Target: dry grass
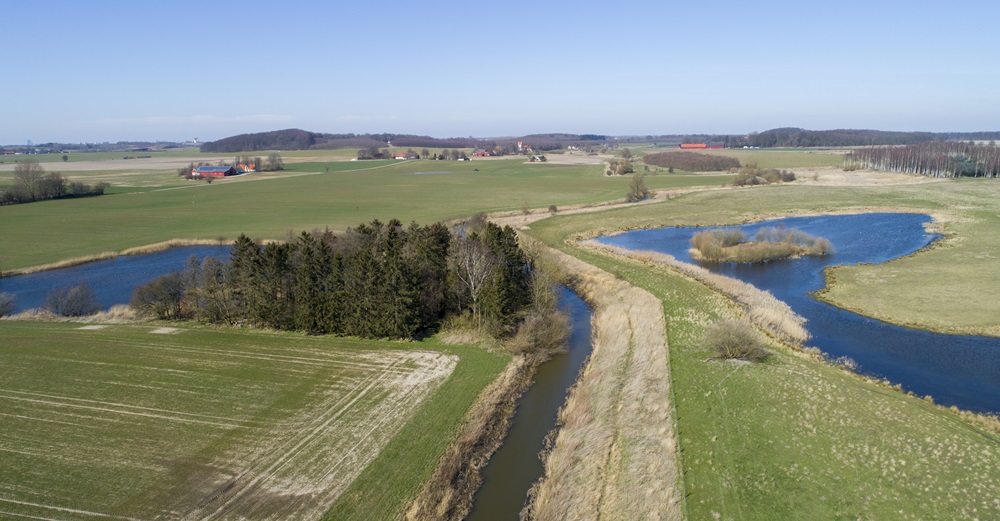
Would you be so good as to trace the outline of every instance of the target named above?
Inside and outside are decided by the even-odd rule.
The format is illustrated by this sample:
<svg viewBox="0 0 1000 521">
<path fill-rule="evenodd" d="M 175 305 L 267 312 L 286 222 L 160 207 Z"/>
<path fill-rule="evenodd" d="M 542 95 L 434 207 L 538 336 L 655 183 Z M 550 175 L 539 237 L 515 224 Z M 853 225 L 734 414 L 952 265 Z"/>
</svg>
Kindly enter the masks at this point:
<svg viewBox="0 0 1000 521">
<path fill-rule="evenodd" d="M 804 326 L 806 320 L 797 314 L 785 303 L 776 298 L 769 292 L 761 290 L 750 284 L 714 273 L 701 267 L 681 262 L 669 255 L 655 252 L 634 252 L 616 247 L 605 245 L 593 240 L 585 240 L 578 244 L 583 247 L 616 257 L 636 259 L 645 263 L 662 267 L 687 275 L 723 293 L 741 304 L 744 308 L 750 321 L 778 339 L 796 345 L 801 345 L 809 339 L 810 335 Z"/>
<path fill-rule="evenodd" d="M 104 324 L 122 324 L 140 321 L 140 318 L 129 305 L 119 304 L 111 307 L 107 310 L 101 311 L 91 315 L 67 317 L 56 315 L 42 308 L 29 309 L 13 315 L 0 318 L 0 320 L 34 320 L 48 322 L 71 322 L 91 324 L 95 323 Z"/>
<path fill-rule="evenodd" d="M 682 519 L 682 511 L 668 365 L 669 361 L 661 303 L 651 295 L 583 262 L 555 250 L 549 254 L 557 257 L 574 280 L 573 287 L 594 309 L 594 343 L 592 355 L 578 382 L 572 389 L 558 420 L 559 429 L 545 461 L 545 474 L 533 488 L 531 501 L 523 514 L 535 519 Z"/>
</svg>

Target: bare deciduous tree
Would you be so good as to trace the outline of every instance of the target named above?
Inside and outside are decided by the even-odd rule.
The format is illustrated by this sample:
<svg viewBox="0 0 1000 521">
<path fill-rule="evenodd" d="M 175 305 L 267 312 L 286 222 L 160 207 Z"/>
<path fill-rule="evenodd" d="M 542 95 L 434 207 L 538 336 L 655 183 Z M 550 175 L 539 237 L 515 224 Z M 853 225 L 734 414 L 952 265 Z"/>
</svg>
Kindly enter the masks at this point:
<svg viewBox="0 0 1000 521">
<path fill-rule="evenodd" d="M 467 291 L 472 301 L 472 311 L 477 323 L 481 325 L 481 315 L 479 307 L 479 299 L 490 277 L 499 265 L 498 259 L 490 248 L 478 240 L 464 237 L 455 240 L 452 246 L 451 255 L 452 266 L 462 288 Z"/>
<path fill-rule="evenodd" d="M 45 175 L 45 170 L 36 160 L 28 159 L 20 162 L 14 169 L 14 178 L 15 186 L 19 188 L 31 201 L 36 200 L 40 197 L 41 193 L 43 179 Z"/>
</svg>

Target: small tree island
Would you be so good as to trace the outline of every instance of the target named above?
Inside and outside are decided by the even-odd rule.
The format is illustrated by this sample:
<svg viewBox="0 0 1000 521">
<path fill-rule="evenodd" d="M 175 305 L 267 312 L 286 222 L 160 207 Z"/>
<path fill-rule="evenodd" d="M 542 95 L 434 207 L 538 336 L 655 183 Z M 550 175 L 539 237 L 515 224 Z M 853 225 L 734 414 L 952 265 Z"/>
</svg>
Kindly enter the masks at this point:
<svg viewBox="0 0 1000 521">
<path fill-rule="evenodd" d="M 828 239 L 813 236 L 796 229 L 773 227 L 766 227 L 757 232 L 751 239 L 740 230 L 718 228 L 698 232 L 692 236 L 690 253 L 695 260 L 710 262 L 758 263 L 808 255 L 826 255 L 834 252 L 834 248 Z"/>
</svg>

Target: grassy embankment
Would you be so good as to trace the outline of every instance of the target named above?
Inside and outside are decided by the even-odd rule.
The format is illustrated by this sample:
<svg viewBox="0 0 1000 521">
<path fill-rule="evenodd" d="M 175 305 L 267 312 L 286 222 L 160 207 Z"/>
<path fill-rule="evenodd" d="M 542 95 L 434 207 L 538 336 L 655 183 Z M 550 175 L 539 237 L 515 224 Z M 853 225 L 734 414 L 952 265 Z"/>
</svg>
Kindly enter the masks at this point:
<svg viewBox="0 0 1000 521">
<path fill-rule="evenodd" d="M 246 331 L 189 328 L 155 335 L 156 325 L 121 325 L 82 330 L 79 324 L 5 321 L 0 329 L 0 360 L 7 369 L 0 376 L 3 450 L 0 454 L 0 482 L 15 485 L 0 492 L 0 511 L 13 515 L 90 519 L 105 516 L 149 518 L 164 516 L 320 516 L 346 487 L 368 487 L 365 495 L 345 494 L 337 508 L 348 505 L 374 519 L 398 517 L 429 475 L 479 392 L 504 368 L 509 356 L 431 342 L 405 344 Z"/>
<path fill-rule="evenodd" d="M 906 519 L 990 518 L 1000 516 L 1000 435 L 971 424 L 958 415 L 927 402 L 878 385 L 778 345 L 772 345 L 773 355 L 766 362 L 750 365 L 712 360 L 713 351 L 704 341 L 705 328 L 716 320 L 741 314 L 739 306 L 702 284 L 659 265 L 605 255 L 564 243 L 567 238 L 592 231 L 669 225 L 732 224 L 773 214 L 807 214 L 881 208 L 950 212 L 955 219 L 945 229 L 956 236 L 938 248 L 889 264 L 890 272 L 902 278 L 909 269 L 922 269 L 925 278 L 909 278 L 909 285 L 874 286 L 867 294 L 888 292 L 875 298 L 902 305 L 918 296 L 986 268 L 988 261 L 957 267 L 957 259 L 968 259 L 998 241 L 982 231 L 996 227 L 987 208 L 995 204 L 995 184 L 955 182 L 921 186 L 859 189 L 786 186 L 690 195 L 666 203 L 597 213 L 557 217 L 531 225 L 531 234 L 653 294 L 662 301 L 666 320 L 686 511 L 690 519 L 774 519 L 883 518 Z M 991 306 L 990 284 L 959 294 L 947 292 L 936 301 L 958 299 L 967 304 Z M 970 312 L 969 322 L 990 323 L 996 313 Z M 845 278 L 842 272 L 866 271 L 872 266 L 836 270 L 839 285 Z M 924 313 L 918 321 L 937 324 L 944 317 Z M 954 209 L 956 199 L 963 199 L 971 209 Z M 858 308 L 869 309 L 869 303 L 857 297 Z"/>
<path fill-rule="evenodd" d="M 470 215 L 478 211 L 496 211 L 598 203 L 624 197 L 630 179 L 602 177 L 600 166 L 526 165 L 522 159 L 463 162 L 435 161 L 333 163 L 330 173 L 325 172 L 326 163 L 293 163 L 283 173 L 225 179 L 210 184 L 194 181 L 176 188 L 71 200 L 50 201 L 0 207 L 0 268 L 8 270 L 50 263 L 72 257 L 90 256 L 173 239 L 232 239 L 244 232 L 259 238 L 283 238 L 289 230 L 320 228 L 343 229 L 373 219 L 430 222 Z M 647 184 L 654 188 L 717 185 L 728 176 L 674 174 L 647 177 Z M 433 175 L 413 175 L 417 172 L 451 172 Z"/>
</svg>

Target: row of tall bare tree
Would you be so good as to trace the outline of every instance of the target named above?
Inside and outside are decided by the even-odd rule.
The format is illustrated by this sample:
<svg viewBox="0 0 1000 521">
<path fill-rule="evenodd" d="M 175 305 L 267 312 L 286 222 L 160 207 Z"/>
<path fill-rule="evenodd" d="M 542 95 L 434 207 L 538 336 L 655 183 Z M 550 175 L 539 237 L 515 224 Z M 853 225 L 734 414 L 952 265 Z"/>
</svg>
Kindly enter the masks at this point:
<svg viewBox="0 0 1000 521">
<path fill-rule="evenodd" d="M 866 168 L 875 170 L 916 174 L 937 177 L 1000 177 L 1000 147 L 966 142 L 930 142 L 896 147 L 871 147 L 855 150 L 845 156 L 845 168 Z"/>
</svg>

